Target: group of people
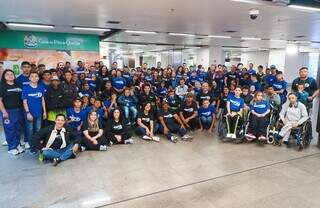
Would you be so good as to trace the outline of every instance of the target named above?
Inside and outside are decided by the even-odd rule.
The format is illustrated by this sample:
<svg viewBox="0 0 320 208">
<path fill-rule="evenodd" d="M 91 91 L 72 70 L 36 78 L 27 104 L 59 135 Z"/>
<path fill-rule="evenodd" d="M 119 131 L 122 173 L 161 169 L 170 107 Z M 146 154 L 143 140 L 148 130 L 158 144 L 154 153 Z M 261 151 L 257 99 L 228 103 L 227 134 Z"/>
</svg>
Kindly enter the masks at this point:
<svg viewBox="0 0 320 208">
<path fill-rule="evenodd" d="M 42 64 L 37 65 L 24 61 L 21 65 L 21 74 L 16 77 L 12 69 L 6 69 L 2 72 L 0 88 L 0 108 L 6 140 L 3 145 L 8 145 L 8 153 L 15 155 L 22 153 L 27 149 L 34 153 L 39 153 L 39 158 L 53 161 L 55 165 L 70 158 L 74 158 L 81 151 L 90 150 L 105 151 L 111 146 L 117 144 L 133 144 L 133 132 L 145 140 L 159 142 L 161 134 L 174 143 L 178 141 L 178 134 L 182 140 L 191 141 L 190 131 L 205 131 L 212 134 L 219 119 L 226 119 L 228 131 L 226 137 L 237 140 L 236 130 L 239 123 L 250 113 L 250 125 L 246 136 L 251 141 L 257 139 L 266 140 L 266 128 L 270 111 L 270 103 L 280 106 L 284 105 L 280 114 L 284 123 L 294 127 L 302 122 L 307 117 L 306 108 L 318 94 L 316 81 L 308 75 L 308 68 L 302 67 L 299 71 L 299 77 L 293 81 L 292 92 L 287 94 L 287 83 L 284 79 L 281 71 L 277 70 L 275 65 L 265 69 L 263 66 L 258 66 L 256 71 L 252 62 L 247 69 L 241 63 L 228 69 L 223 65 L 212 65 L 207 69 L 200 65 L 191 69 L 184 64 L 175 69 L 170 65 L 163 67 L 158 62 L 156 67 L 149 68 L 147 64 L 131 69 L 126 66 L 120 69 L 115 61 L 109 70 L 101 61 L 95 62 L 93 66 L 86 67 L 82 60 L 78 62 L 76 67 L 71 67 L 70 63 L 59 62 L 56 68 L 48 69 Z M 279 136 L 286 142 L 289 130 L 280 132 Z"/>
</svg>

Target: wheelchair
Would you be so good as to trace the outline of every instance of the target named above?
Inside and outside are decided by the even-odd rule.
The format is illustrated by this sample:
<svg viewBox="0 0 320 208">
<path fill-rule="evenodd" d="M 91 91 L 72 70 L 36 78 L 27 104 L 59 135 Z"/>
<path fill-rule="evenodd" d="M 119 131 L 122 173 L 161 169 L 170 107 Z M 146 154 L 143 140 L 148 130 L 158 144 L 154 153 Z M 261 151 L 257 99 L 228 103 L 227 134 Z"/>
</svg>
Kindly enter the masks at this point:
<svg viewBox="0 0 320 208">
<path fill-rule="evenodd" d="M 228 138 L 227 135 L 228 130 L 227 123 L 226 118 L 227 120 L 226 111 L 227 110 L 222 110 L 222 111 L 219 115 L 218 130 L 218 134 L 219 138 L 223 141 L 229 141 L 233 140 L 237 142 L 235 143 L 241 143 L 244 141 L 245 135 L 246 119 L 242 119 L 243 121 L 239 123 L 236 129 L 236 139 L 232 138 Z"/>
<path fill-rule="evenodd" d="M 312 125 L 310 117 L 309 119 L 299 126 L 295 128 L 291 129 L 291 131 L 288 143 L 287 145 L 289 146 L 292 140 L 296 140 L 296 144 L 299 148 L 300 146 L 304 149 L 307 148 L 310 144 L 313 138 L 312 133 Z M 274 142 L 273 144 L 277 146 L 281 146 L 282 145 L 282 141 L 277 139 L 276 135 L 274 138 Z M 282 128 L 283 124 L 282 122 L 279 122 L 279 126 L 278 131 L 279 133 L 281 128 Z"/>
<path fill-rule="evenodd" d="M 270 119 L 269 124 L 267 128 L 267 136 L 266 134 L 267 139 L 267 143 L 270 144 L 274 144 L 275 142 L 275 136 L 279 133 L 278 128 L 280 119 L 279 116 L 281 110 L 280 106 L 278 106 L 273 102 L 271 102 L 270 105 L 271 109 L 270 114 Z"/>
<path fill-rule="evenodd" d="M 296 141 L 296 145 L 299 146 L 301 146 L 303 149 L 308 148 L 313 138 L 312 129 L 312 121 L 311 116 L 310 114 L 311 110 L 308 105 L 307 107 L 307 110 L 309 114 L 309 118 L 302 124 L 295 128 L 291 129 L 290 137 L 289 138 L 288 145 L 290 146 L 291 141 L 294 140 Z M 281 146 L 283 142 L 276 138 L 284 124 L 279 118 L 278 120 L 278 125 L 273 135 L 273 144 L 277 146 Z"/>
</svg>

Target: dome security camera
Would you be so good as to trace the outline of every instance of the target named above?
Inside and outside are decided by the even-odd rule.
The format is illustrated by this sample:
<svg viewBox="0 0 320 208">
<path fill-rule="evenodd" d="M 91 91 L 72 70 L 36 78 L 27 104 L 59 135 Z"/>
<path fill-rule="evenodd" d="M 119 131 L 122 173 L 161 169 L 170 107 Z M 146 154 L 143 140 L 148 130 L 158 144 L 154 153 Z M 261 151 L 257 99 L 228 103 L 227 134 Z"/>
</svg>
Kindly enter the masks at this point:
<svg viewBox="0 0 320 208">
<path fill-rule="evenodd" d="M 256 20 L 258 18 L 259 14 L 259 10 L 257 9 L 251 9 L 249 12 L 249 16 L 251 20 Z"/>
</svg>

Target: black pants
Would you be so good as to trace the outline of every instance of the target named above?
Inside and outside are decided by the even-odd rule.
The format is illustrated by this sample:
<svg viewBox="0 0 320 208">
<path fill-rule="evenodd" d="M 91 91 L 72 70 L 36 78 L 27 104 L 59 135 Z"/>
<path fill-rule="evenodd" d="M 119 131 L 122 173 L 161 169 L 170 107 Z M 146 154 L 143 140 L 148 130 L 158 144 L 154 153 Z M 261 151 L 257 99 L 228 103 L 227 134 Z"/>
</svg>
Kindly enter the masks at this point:
<svg viewBox="0 0 320 208">
<path fill-rule="evenodd" d="M 238 127 L 242 125 L 242 118 L 241 116 L 237 114 L 238 115 L 233 116 L 233 117 L 229 115 L 230 116 L 226 116 L 226 121 L 227 125 L 228 133 L 232 134 L 236 134 L 238 132 L 236 131 L 237 127 Z"/>
<path fill-rule="evenodd" d="M 191 119 L 188 123 L 189 127 L 190 125 L 190 130 L 194 131 L 195 130 L 199 128 L 200 126 L 198 117 Z"/>
<path fill-rule="evenodd" d="M 119 142 L 115 136 L 115 134 L 111 133 L 108 134 L 108 137 L 113 144 L 125 144 L 125 141 L 132 137 L 132 133 L 131 131 L 129 132 L 123 132 L 121 135 L 121 139 Z"/>
<path fill-rule="evenodd" d="M 109 143 L 109 142 L 106 138 L 106 137 L 102 135 L 102 136 L 97 139 L 98 144 L 93 144 L 92 141 L 91 141 L 85 137 L 84 136 L 82 140 L 82 144 L 86 149 L 87 150 L 94 150 L 98 151 L 100 150 L 100 146 L 103 145 L 108 145 Z"/>
<path fill-rule="evenodd" d="M 256 137 L 265 136 L 266 136 L 268 124 L 269 124 L 269 114 L 264 117 L 258 117 L 255 115 L 251 114 L 249 119 L 249 128 L 248 133 L 250 133 L 256 136 Z"/>
</svg>

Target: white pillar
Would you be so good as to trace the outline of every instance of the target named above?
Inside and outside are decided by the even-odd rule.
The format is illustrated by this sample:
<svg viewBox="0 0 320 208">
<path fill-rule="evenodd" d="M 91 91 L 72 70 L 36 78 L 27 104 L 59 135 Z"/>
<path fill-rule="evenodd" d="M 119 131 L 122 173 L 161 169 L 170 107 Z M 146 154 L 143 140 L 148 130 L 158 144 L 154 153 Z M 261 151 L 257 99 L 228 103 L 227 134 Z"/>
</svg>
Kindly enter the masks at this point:
<svg viewBox="0 0 320 208">
<path fill-rule="evenodd" d="M 216 65 L 220 64 L 224 64 L 225 62 L 225 55 L 223 51 L 221 46 L 215 46 L 213 47 L 209 47 L 209 62 L 210 66 L 212 64 L 216 64 Z"/>
</svg>

